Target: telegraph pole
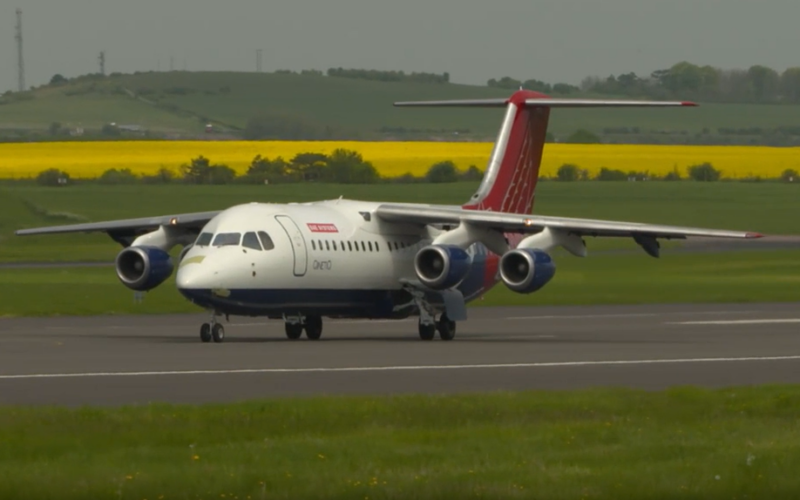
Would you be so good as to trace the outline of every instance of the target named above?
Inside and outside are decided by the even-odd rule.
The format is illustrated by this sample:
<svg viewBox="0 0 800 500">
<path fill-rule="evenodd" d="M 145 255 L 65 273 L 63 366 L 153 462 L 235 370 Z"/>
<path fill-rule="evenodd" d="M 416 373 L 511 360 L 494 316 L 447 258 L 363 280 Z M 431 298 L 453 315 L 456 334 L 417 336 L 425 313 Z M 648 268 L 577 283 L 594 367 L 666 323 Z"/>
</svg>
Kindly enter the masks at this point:
<svg viewBox="0 0 800 500">
<path fill-rule="evenodd" d="M 22 10 L 18 8 L 16 11 L 17 22 L 16 27 L 16 33 L 15 38 L 17 43 L 18 57 L 18 88 L 19 92 L 24 92 L 26 88 L 25 83 L 24 67 L 23 46 L 22 21 Z"/>
<path fill-rule="evenodd" d="M 105 76 L 105 51 L 101 51 L 99 54 L 98 59 L 99 64 L 100 72 L 101 75 Z"/>
</svg>

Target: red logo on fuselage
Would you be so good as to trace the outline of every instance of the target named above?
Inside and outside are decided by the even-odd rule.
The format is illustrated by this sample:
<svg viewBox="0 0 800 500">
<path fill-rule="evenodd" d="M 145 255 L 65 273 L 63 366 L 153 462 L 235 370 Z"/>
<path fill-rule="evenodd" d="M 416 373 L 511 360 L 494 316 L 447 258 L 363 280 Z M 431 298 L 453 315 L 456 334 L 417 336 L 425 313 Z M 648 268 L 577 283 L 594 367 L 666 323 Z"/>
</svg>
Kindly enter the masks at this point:
<svg viewBox="0 0 800 500">
<path fill-rule="evenodd" d="M 334 224 L 307 223 L 308 228 L 311 232 L 324 233 L 338 233 L 338 230 Z"/>
</svg>

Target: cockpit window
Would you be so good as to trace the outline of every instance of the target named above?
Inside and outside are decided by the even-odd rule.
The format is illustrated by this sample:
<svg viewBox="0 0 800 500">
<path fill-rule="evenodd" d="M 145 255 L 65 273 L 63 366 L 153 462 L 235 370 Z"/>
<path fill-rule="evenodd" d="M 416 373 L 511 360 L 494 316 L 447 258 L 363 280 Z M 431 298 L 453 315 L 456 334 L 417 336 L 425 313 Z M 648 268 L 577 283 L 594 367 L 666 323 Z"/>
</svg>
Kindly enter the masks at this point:
<svg viewBox="0 0 800 500">
<path fill-rule="evenodd" d="M 210 233 L 205 232 L 200 234 L 195 243 L 196 246 L 207 246 L 211 243 L 213 235 L 214 234 Z"/>
<path fill-rule="evenodd" d="M 218 233 L 215 237 L 213 242 L 213 246 L 219 247 L 224 246 L 234 246 L 239 245 L 241 237 L 241 233 Z"/>
<path fill-rule="evenodd" d="M 259 231 L 258 234 L 260 241 L 263 246 L 264 250 L 270 250 L 274 248 L 274 244 L 270 237 L 267 233 L 263 231 Z"/>
<path fill-rule="evenodd" d="M 260 251 L 262 249 L 258 238 L 254 232 L 249 232 L 244 234 L 242 241 L 242 246 L 248 248 Z"/>
</svg>

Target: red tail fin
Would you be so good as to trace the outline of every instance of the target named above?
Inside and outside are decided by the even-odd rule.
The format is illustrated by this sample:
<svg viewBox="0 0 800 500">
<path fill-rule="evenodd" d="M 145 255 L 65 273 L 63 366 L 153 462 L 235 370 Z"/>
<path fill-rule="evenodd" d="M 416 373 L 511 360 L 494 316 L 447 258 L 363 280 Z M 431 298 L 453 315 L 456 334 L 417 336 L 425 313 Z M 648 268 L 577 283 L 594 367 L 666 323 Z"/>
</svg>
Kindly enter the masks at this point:
<svg viewBox="0 0 800 500">
<path fill-rule="evenodd" d="M 468 209 L 499 211 L 513 213 L 531 213 L 533 204 L 548 123 L 550 108 L 545 106 L 526 106 L 525 99 L 547 98 L 548 97 L 535 91 L 516 91 L 508 101 L 506 114 L 481 185 L 476 193 L 463 208 Z"/>
<path fill-rule="evenodd" d="M 482 182 L 478 190 L 462 208 L 466 209 L 500 211 L 514 213 L 532 213 L 534 199 L 551 107 L 590 108 L 623 107 L 655 107 L 696 106 L 693 102 L 679 101 L 646 101 L 571 99 L 551 98 L 538 92 L 519 90 L 508 99 L 502 98 L 410 102 L 395 103 L 395 106 L 478 107 L 506 107 L 507 111 Z"/>
</svg>

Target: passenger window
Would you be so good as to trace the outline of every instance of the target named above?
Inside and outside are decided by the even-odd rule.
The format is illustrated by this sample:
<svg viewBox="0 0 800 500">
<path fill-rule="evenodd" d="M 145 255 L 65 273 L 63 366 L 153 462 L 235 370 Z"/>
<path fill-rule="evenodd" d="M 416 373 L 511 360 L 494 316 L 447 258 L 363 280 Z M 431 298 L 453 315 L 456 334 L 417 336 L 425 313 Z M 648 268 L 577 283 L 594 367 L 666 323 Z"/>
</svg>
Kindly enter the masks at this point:
<svg viewBox="0 0 800 500">
<path fill-rule="evenodd" d="M 214 239 L 213 246 L 219 247 L 224 246 L 238 246 L 240 243 L 241 233 L 218 233 Z"/>
<path fill-rule="evenodd" d="M 375 242 L 375 250 L 376 252 L 380 251 L 379 249 L 378 242 Z"/>
<path fill-rule="evenodd" d="M 262 250 L 259 240 L 255 232 L 247 232 L 244 236 L 242 240 L 242 247 L 249 248 L 260 251 Z"/>
<path fill-rule="evenodd" d="M 316 250 L 316 244 L 314 240 L 311 240 L 312 245 L 312 249 L 315 250 Z"/>
<path fill-rule="evenodd" d="M 368 247 L 370 252 L 374 251 L 373 250 L 372 242 L 368 242 Z"/>
<path fill-rule="evenodd" d="M 329 242 L 328 240 L 325 240 L 325 246 L 326 250 L 330 251 L 330 247 Z"/>
<path fill-rule="evenodd" d="M 340 241 L 340 245 L 341 251 L 345 251 L 346 249 L 344 241 Z"/>
<path fill-rule="evenodd" d="M 365 242 L 361 241 L 361 247 L 362 251 L 366 252 L 366 247 Z"/>
<path fill-rule="evenodd" d="M 258 234 L 260 240 L 264 250 L 270 250 L 274 249 L 274 244 L 270 237 L 267 233 L 263 231 L 259 231 Z"/>
<path fill-rule="evenodd" d="M 332 241 L 333 250 L 335 251 L 337 250 L 337 246 L 335 240 Z"/>
<path fill-rule="evenodd" d="M 354 242 L 355 251 L 358 252 L 359 250 L 358 242 Z"/>
<path fill-rule="evenodd" d="M 349 241 L 348 240 L 347 244 L 349 251 L 353 251 L 351 242 Z"/>
<path fill-rule="evenodd" d="M 205 232 L 200 234 L 195 243 L 196 246 L 208 246 L 211 242 L 213 237 L 212 233 Z"/>
</svg>

